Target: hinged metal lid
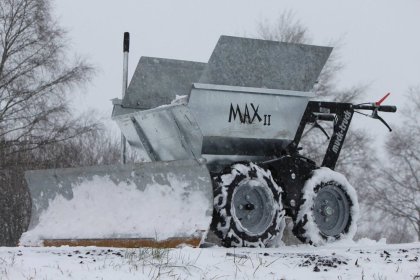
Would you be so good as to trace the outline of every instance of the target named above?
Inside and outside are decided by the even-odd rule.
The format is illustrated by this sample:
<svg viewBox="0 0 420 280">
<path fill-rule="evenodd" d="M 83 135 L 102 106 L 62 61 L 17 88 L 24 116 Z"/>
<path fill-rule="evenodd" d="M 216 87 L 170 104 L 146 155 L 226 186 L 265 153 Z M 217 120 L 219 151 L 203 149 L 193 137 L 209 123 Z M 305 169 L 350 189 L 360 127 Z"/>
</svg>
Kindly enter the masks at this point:
<svg viewBox="0 0 420 280">
<path fill-rule="evenodd" d="M 226 36 L 221 36 L 201 77 L 199 83 L 261 88 L 277 89 L 297 91 L 307 91 L 311 90 L 317 79 L 332 50 L 332 47 L 325 47 L 309 45 L 288 43 L 273 41 Z"/>
<path fill-rule="evenodd" d="M 141 57 L 123 100 L 122 106 L 127 108 L 148 109 L 156 107 L 165 104 L 169 104 L 175 99 L 176 95 L 188 95 L 190 91 L 192 83 L 197 82 L 206 64 L 204 63 L 179 60 L 159 58 L 149 57 Z"/>
</svg>

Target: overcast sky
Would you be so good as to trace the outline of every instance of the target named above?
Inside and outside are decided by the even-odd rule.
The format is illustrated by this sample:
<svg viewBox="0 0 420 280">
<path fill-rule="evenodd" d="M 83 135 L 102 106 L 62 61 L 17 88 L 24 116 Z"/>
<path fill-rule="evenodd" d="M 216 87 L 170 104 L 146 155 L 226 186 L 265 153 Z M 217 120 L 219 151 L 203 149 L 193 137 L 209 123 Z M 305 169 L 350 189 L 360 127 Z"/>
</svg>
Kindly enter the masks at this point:
<svg viewBox="0 0 420 280">
<path fill-rule="evenodd" d="M 324 45 L 337 39 L 341 39 L 340 58 L 345 67 L 339 77 L 339 85 L 343 87 L 360 84 L 370 84 L 368 95 L 364 101 L 375 101 L 388 92 L 393 92 L 388 102 L 401 106 L 408 87 L 420 84 L 420 0 L 354 0 L 350 1 L 322 0 L 291 1 L 281 0 L 260 1 L 242 0 L 214 0 L 210 1 L 188 0 L 156 0 L 152 1 L 134 0 L 105 1 L 101 0 L 55 0 L 54 12 L 62 26 L 69 31 L 72 50 L 79 55 L 85 57 L 98 68 L 98 73 L 92 83 L 82 90 L 86 94 L 75 99 L 82 109 L 93 108 L 108 116 L 112 113 L 110 99 L 121 96 L 122 68 L 122 38 L 124 30 L 131 33 L 129 80 L 141 55 L 207 62 L 220 35 L 228 35 L 241 36 L 245 34 L 254 34 L 258 22 L 264 20 L 275 21 L 284 10 L 292 10 L 298 20 L 309 29 L 313 44 Z M 389 120 L 395 118 L 386 116 Z"/>
</svg>

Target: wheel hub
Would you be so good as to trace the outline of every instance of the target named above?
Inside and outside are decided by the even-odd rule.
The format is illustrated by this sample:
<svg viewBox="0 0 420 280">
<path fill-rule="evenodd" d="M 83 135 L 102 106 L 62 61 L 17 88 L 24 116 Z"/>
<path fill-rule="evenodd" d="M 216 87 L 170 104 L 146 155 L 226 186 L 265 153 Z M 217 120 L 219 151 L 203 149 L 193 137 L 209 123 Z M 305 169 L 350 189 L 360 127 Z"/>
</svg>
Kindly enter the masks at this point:
<svg viewBox="0 0 420 280">
<path fill-rule="evenodd" d="M 327 205 L 328 206 L 323 207 L 322 210 L 322 214 L 325 216 L 330 216 L 334 214 L 334 209 L 331 207 Z"/>
<path fill-rule="evenodd" d="M 247 203 L 245 206 L 245 210 L 251 211 L 255 209 L 255 205 L 251 203 Z"/>
<path fill-rule="evenodd" d="M 319 190 L 316 197 L 314 201 L 314 218 L 317 225 L 322 234 L 326 236 L 337 236 L 343 232 L 350 218 L 350 204 L 348 199 L 345 193 L 341 188 L 331 185 L 327 185 Z"/>
<path fill-rule="evenodd" d="M 260 233 L 265 231 L 271 224 L 275 212 L 274 210 L 275 204 L 273 196 L 269 188 L 265 183 L 255 179 L 251 179 L 244 182 L 239 185 L 234 192 L 232 198 L 232 203 L 233 217 L 240 227 L 252 235 L 257 235 Z"/>
</svg>

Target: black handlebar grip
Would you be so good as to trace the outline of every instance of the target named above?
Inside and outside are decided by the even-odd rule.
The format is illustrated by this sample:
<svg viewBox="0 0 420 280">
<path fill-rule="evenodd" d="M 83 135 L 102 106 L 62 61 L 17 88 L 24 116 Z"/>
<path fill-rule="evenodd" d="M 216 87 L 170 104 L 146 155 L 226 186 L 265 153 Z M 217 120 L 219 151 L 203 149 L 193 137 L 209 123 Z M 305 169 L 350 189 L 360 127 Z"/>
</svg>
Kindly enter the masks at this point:
<svg viewBox="0 0 420 280">
<path fill-rule="evenodd" d="M 130 39 L 129 32 L 124 32 L 123 48 L 123 52 L 129 52 L 129 47 Z"/>
<path fill-rule="evenodd" d="M 395 112 L 397 111 L 397 107 L 396 106 L 388 105 L 383 105 L 379 106 L 373 105 L 361 104 L 359 105 L 354 105 L 354 109 L 359 110 L 372 110 L 372 111 L 377 109 L 378 111 L 387 112 Z"/>
<path fill-rule="evenodd" d="M 378 111 L 387 112 L 395 112 L 397 111 L 397 107 L 396 106 L 386 105 L 382 105 L 384 106 L 379 106 L 378 109 Z"/>
</svg>

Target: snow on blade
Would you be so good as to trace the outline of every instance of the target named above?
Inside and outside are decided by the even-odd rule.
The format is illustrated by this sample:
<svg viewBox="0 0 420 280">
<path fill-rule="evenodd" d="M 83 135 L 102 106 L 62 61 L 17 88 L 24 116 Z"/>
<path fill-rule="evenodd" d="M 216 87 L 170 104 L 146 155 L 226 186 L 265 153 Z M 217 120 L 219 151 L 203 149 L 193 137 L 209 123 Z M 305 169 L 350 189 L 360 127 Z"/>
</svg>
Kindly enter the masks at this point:
<svg viewBox="0 0 420 280">
<path fill-rule="evenodd" d="M 49 202 L 49 207 L 41 214 L 39 224 L 31 230 L 23 234 L 20 241 L 21 245 L 40 245 L 40 241 L 44 239 L 134 238 L 154 238 L 158 240 L 162 240 L 172 237 L 184 237 L 194 235 L 197 229 L 207 230 L 211 217 L 206 213 L 208 201 L 204 194 L 198 191 L 186 190 L 190 183 L 179 181 L 176 177 L 168 174 L 169 185 L 163 185 L 156 183 L 147 185 L 142 192 L 130 181 L 116 184 L 107 177 L 94 176 L 92 180 L 87 180 L 73 188 L 73 199 L 68 200 L 59 195 Z"/>
</svg>

